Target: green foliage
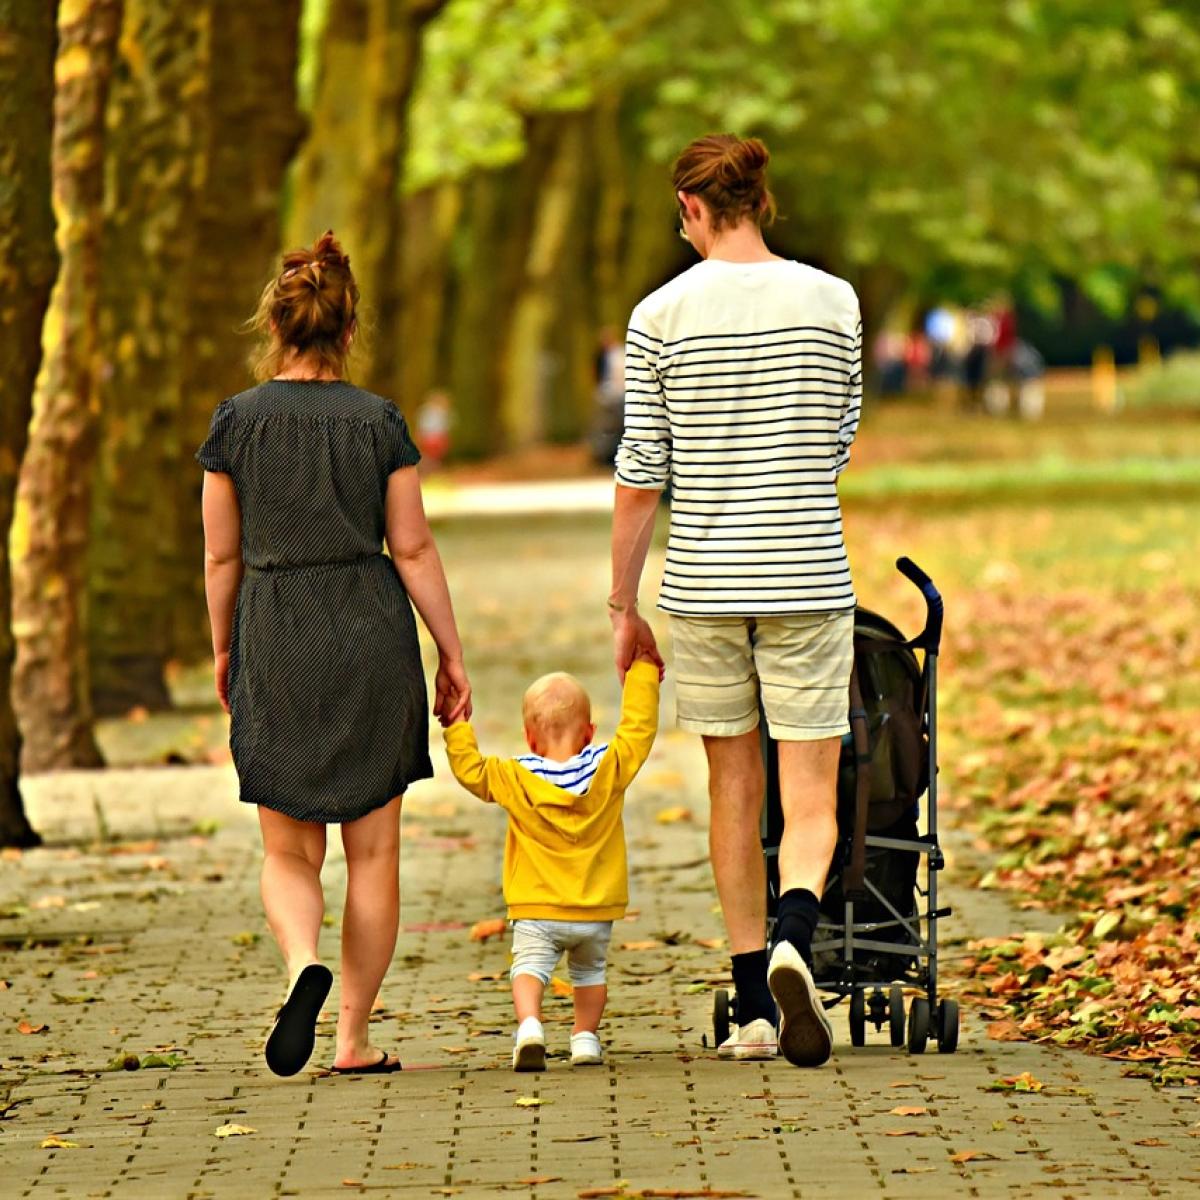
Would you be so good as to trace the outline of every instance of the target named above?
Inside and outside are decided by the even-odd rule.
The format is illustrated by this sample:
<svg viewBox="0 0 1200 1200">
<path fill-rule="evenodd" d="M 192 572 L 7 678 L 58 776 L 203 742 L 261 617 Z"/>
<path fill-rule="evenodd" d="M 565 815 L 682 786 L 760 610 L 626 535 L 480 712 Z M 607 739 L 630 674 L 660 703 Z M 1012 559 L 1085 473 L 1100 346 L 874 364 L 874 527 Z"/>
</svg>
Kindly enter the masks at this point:
<svg viewBox="0 0 1200 1200">
<path fill-rule="evenodd" d="M 1052 307 L 1055 276 L 1075 277 L 1101 309 L 1122 312 L 1132 289 L 1150 280 L 1163 288 L 1170 303 L 1200 304 L 1191 258 L 1200 235 L 1197 175 L 1191 143 L 1200 97 L 1200 18 L 1192 6 L 1158 0 L 1024 0 L 984 5 L 958 0 L 744 0 L 734 7 L 716 0 L 619 6 L 597 0 L 453 0 L 428 33 L 425 68 L 413 112 L 414 143 L 408 168 L 410 188 L 511 162 L 524 152 L 523 121 L 531 112 L 587 106 L 601 88 L 625 94 L 639 134 L 633 154 L 664 162 L 697 133 L 719 128 L 763 135 L 772 145 L 774 178 L 788 219 L 776 236 L 789 249 L 851 274 L 864 267 L 894 273 L 917 289 L 973 299 L 1003 285 Z"/>
<path fill-rule="evenodd" d="M 411 191 L 475 171 L 497 168 L 521 159 L 525 149 L 525 120 L 535 112 L 580 110 L 589 106 L 617 51 L 616 33 L 621 19 L 604 11 L 604 6 L 568 0 L 453 0 L 426 32 L 421 76 L 411 109 L 412 144 L 406 169 L 406 185 Z"/>
<path fill-rule="evenodd" d="M 1119 312 L 1138 280 L 1155 279 L 1177 301 L 1200 301 L 1189 260 L 1200 234 L 1195 166 L 1187 166 L 1200 84 L 1200 35 L 1195 10 L 1144 0 L 977 5 L 960 0 L 755 0 L 738 6 L 734 36 L 716 3 L 693 5 L 671 17 L 672 43 L 641 49 L 643 69 L 662 74 L 644 120 L 651 152 L 661 155 L 707 126 L 759 133 L 771 140 L 776 177 L 792 222 L 784 235 L 839 268 L 891 268 L 920 287 L 937 274 L 943 288 L 975 295 L 1022 278 L 1025 290 L 1044 297 L 1053 274 L 1077 277 L 1100 307 Z"/>
<path fill-rule="evenodd" d="M 1200 412 L 1200 353 L 1177 353 L 1156 366 L 1139 369 L 1124 387 L 1124 396 L 1129 405 L 1140 407 L 1170 407 Z"/>
</svg>

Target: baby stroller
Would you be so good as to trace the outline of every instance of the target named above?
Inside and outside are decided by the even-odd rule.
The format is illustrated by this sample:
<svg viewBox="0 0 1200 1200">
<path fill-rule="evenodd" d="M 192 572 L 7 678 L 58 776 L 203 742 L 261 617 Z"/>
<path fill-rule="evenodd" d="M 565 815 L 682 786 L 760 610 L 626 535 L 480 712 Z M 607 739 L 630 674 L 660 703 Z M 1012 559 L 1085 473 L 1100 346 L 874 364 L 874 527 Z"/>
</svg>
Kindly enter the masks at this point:
<svg viewBox="0 0 1200 1200">
<path fill-rule="evenodd" d="M 814 977 L 827 1009 L 848 998 L 851 1044 L 864 1046 L 868 1021 L 878 1031 L 888 1024 L 891 1045 L 922 1054 L 932 1036 L 940 1052 L 952 1053 L 958 1045 L 959 1014 L 956 1000 L 937 997 L 937 924 L 952 911 L 937 904 L 937 874 L 945 866 L 937 835 L 937 662 L 943 618 L 943 600 L 930 578 L 908 558 L 900 558 L 896 568 L 922 591 L 928 608 L 924 631 L 910 642 L 886 619 L 861 607 L 856 611 L 850 703 L 851 732 L 843 740 L 838 778 L 838 845 L 822 899 L 822 916 L 813 940 Z M 783 827 L 776 753 L 762 721 L 767 786 L 762 823 L 762 842 L 768 877 L 768 939 L 773 928 L 779 893 L 778 853 Z M 713 1030 L 717 1046 L 726 1039 L 736 1018 L 736 997 L 721 988 L 714 995 Z M 920 832 L 920 798 L 927 793 L 924 834 Z M 905 987 L 922 992 L 908 1004 L 906 1021 Z M 921 858 L 926 862 L 924 888 L 917 883 Z"/>
</svg>

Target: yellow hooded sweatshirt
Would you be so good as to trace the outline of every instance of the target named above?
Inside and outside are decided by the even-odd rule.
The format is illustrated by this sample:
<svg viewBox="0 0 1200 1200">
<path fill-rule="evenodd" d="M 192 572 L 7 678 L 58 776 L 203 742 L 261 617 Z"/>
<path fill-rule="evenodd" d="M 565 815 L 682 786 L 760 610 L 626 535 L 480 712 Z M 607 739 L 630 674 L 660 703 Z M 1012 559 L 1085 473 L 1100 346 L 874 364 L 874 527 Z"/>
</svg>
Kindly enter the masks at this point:
<svg viewBox="0 0 1200 1200">
<path fill-rule="evenodd" d="M 535 775 L 513 759 L 481 756 L 472 726 L 459 721 L 444 731 L 450 766 L 459 783 L 482 800 L 499 804 L 509 814 L 503 873 L 503 889 L 510 919 L 609 920 L 623 916 L 628 902 L 627 862 L 622 817 L 624 793 L 648 756 L 658 729 L 659 669 L 647 662 L 634 662 L 625 677 L 620 723 L 584 795 L 575 795 Z"/>
</svg>

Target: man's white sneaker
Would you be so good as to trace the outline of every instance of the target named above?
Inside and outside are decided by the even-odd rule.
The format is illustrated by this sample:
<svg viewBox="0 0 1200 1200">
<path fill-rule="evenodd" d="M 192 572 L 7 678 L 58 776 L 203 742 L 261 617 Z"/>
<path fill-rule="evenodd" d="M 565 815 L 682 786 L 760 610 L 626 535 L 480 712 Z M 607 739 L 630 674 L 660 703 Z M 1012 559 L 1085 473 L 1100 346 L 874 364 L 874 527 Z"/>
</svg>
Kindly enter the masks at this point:
<svg viewBox="0 0 1200 1200">
<path fill-rule="evenodd" d="M 781 941 L 771 955 L 768 971 L 768 984 L 780 1014 L 779 1048 L 784 1057 L 796 1066 L 818 1066 L 828 1060 L 832 1051 L 832 1030 L 809 969 L 791 942 Z"/>
<path fill-rule="evenodd" d="M 522 1021 L 516 1033 L 513 1054 L 513 1070 L 518 1071 L 541 1071 L 545 1069 L 546 1053 L 544 1032 L 542 1024 L 537 1018 L 529 1017 Z"/>
<path fill-rule="evenodd" d="M 778 1051 L 776 1031 L 772 1023 L 764 1019 L 755 1019 L 745 1025 L 735 1027 L 728 1038 L 718 1046 L 718 1056 L 727 1059 L 750 1060 L 773 1059 Z"/>
<path fill-rule="evenodd" d="M 603 1051 L 597 1035 L 593 1032 L 585 1031 L 572 1034 L 570 1041 L 572 1066 L 602 1065 L 603 1061 Z"/>
</svg>

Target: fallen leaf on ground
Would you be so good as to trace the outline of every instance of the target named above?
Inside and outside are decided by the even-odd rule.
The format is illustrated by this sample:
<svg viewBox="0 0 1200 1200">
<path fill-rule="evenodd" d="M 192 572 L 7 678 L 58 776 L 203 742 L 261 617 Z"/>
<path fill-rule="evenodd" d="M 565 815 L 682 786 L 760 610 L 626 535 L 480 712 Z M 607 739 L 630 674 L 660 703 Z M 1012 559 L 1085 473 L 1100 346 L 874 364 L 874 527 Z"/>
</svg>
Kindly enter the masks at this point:
<svg viewBox="0 0 1200 1200">
<path fill-rule="evenodd" d="M 1024 1037 L 1017 1022 L 1009 1017 L 987 1024 L 986 1029 L 988 1036 L 994 1040 L 1003 1041 L 1021 1041 Z"/>
<path fill-rule="evenodd" d="M 215 1136 L 219 1138 L 225 1138 L 252 1134 L 257 1132 L 256 1128 L 234 1123 L 228 1123 L 220 1126 L 214 1131 Z"/>
<path fill-rule="evenodd" d="M 719 950 L 724 948 L 725 944 L 725 939 L 721 937 L 715 938 L 695 939 L 695 944 L 704 948 L 714 950 Z"/>
<path fill-rule="evenodd" d="M 40 1148 L 45 1149 L 78 1148 L 78 1143 L 63 1139 L 57 1136 L 49 1136 L 40 1143 Z"/>
<path fill-rule="evenodd" d="M 574 996 L 574 988 L 569 982 L 557 977 L 552 977 L 550 988 L 553 995 L 562 998 L 568 998 Z"/>
<path fill-rule="evenodd" d="M 426 1164 L 414 1162 L 403 1162 L 395 1164 L 385 1164 L 382 1169 L 389 1170 L 403 1170 L 432 1169 L 430 1164 Z"/>
<path fill-rule="evenodd" d="M 928 1115 L 928 1108 L 921 1106 L 899 1106 L 889 1109 L 890 1115 L 909 1116 Z"/>
<path fill-rule="evenodd" d="M 1144 1147 L 1168 1147 L 1171 1143 L 1156 1137 L 1147 1138 L 1138 1140 L 1133 1144 Z"/>
<path fill-rule="evenodd" d="M 906 1166 L 908 1167 L 893 1168 L 891 1174 L 911 1174 L 932 1173 L 936 1172 L 937 1168 L 932 1166 L 924 1167 L 920 1167 Z"/>
<path fill-rule="evenodd" d="M 517 1180 L 518 1184 L 526 1186 L 536 1186 L 559 1181 L 564 1177 L 558 1176 L 534 1176 Z"/>
<path fill-rule="evenodd" d="M 538 1107 L 551 1102 L 539 1097 L 522 1096 L 515 1099 L 514 1105 L 520 1107 Z"/>
<path fill-rule="evenodd" d="M 477 921 L 471 928 L 469 936 L 470 941 L 485 942 L 494 937 L 501 937 L 506 933 L 507 923 L 503 917 Z"/>
<path fill-rule="evenodd" d="M 27 1035 L 34 1035 L 48 1032 L 49 1026 L 43 1023 L 32 1023 L 24 1018 L 18 1024 L 17 1029 L 20 1034 Z"/>
<path fill-rule="evenodd" d="M 1037 1093 L 1043 1090 L 1044 1084 L 1033 1076 L 1030 1072 L 1026 1071 L 1017 1076 L 1003 1078 L 988 1085 L 986 1090 L 993 1091 L 1011 1091 L 1027 1093 Z"/>
<path fill-rule="evenodd" d="M 626 951 L 644 951 L 656 949 L 661 947 L 662 943 L 654 939 L 647 939 L 643 940 L 630 941 L 621 943 L 620 949 Z"/>
<path fill-rule="evenodd" d="M 656 815 L 656 821 L 661 824 L 669 824 L 693 820 L 693 814 L 687 806 L 678 805 L 659 810 Z"/>
<path fill-rule="evenodd" d="M 927 1131 L 914 1129 L 893 1129 L 884 1131 L 886 1136 L 890 1137 L 923 1136 L 927 1136 Z"/>
<path fill-rule="evenodd" d="M 998 1156 L 984 1150 L 973 1149 L 969 1149 L 951 1155 L 949 1161 L 958 1164 L 962 1164 L 973 1161 L 982 1160 L 998 1160 Z"/>
</svg>

